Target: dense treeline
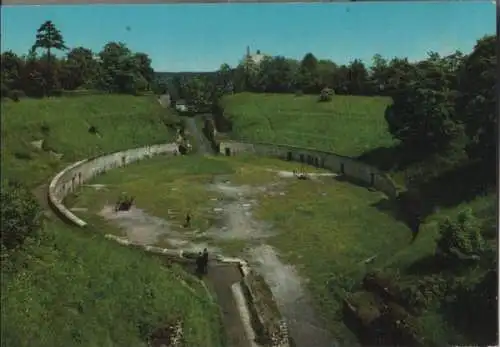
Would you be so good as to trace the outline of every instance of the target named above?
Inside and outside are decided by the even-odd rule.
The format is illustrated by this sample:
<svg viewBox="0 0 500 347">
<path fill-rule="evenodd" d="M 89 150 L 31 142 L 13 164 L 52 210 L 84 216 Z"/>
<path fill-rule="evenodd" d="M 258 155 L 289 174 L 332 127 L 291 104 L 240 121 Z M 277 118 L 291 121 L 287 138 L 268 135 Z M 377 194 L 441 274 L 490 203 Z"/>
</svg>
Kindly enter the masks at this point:
<svg viewBox="0 0 500 347">
<path fill-rule="evenodd" d="M 35 41 L 32 48 L 28 54 L 20 56 L 10 51 L 3 52 L 1 56 L 1 93 L 3 97 L 9 96 L 16 100 L 25 95 L 31 97 L 56 96 L 61 94 L 63 90 L 75 90 L 79 89 L 98 90 L 105 92 L 135 94 L 151 90 L 154 78 L 154 72 L 151 66 L 151 60 L 146 53 L 133 52 L 120 42 L 108 42 L 97 55 L 89 49 L 82 47 L 68 48 L 61 33 L 50 20 L 41 25 L 37 32 Z M 66 52 L 63 57 L 54 56 L 54 51 Z M 39 51 L 44 51 L 40 55 Z"/>
</svg>

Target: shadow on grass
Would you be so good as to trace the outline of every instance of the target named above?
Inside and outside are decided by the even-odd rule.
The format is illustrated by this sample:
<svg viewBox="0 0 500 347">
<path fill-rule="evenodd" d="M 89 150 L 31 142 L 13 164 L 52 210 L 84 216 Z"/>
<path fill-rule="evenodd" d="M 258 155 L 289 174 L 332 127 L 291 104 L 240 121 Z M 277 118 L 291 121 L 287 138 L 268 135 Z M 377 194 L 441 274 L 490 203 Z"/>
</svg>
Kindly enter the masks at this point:
<svg viewBox="0 0 500 347">
<path fill-rule="evenodd" d="M 464 202 L 469 202 L 477 197 L 490 193 L 495 184 L 496 178 L 496 171 L 484 163 L 480 162 L 470 162 L 456 167 L 417 185 L 417 189 L 425 200 L 426 210 L 427 213 L 431 211 L 436 207 L 452 207 Z"/>
<path fill-rule="evenodd" d="M 498 273 L 496 269 L 487 272 L 480 282 L 472 287 L 463 287 L 459 289 L 454 300 L 443 305 L 442 312 L 448 321 L 461 331 L 476 345 L 485 346 L 498 344 L 498 317 L 497 313 L 498 307 L 498 302 L 496 297 L 498 292 Z"/>
<path fill-rule="evenodd" d="M 372 205 L 379 210 L 392 216 L 397 220 L 404 222 L 413 232 L 418 231 L 414 224 L 416 219 L 423 220 L 441 208 L 450 208 L 460 204 L 470 202 L 478 197 L 487 195 L 492 193 L 496 179 L 496 172 L 489 166 L 482 162 L 467 162 L 467 163 L 454 167 L 435 176 L 415 182 L 407 191 L 400 193 L 396 200 L 391 200 L 384 198 Z"/>
<path fill-rule="evenodd" d="M 371 191 L 376 191 L 376 189 L 371 185 L 363 180 L 352 177 L 349 177 L 345 175 L 335 175 L 337 176 L 333 176 L 333 179 L 339 182 L 344 182 L 352 184 L 361 187 L 365 188 Z"/>
<path fill-rule="evenodd" d="M 407 168 L 408 166 L 425 161 L 430 155 L 411 151 L 405 148 L 401 144 L 388 147 L 378 147 L 365 152 L 356 158 L 355 159 L 377 168 L 378 169 L 384 171 L 403 170 Z"/>
<path fill-rule="evenodd" d="M 423 276 L 441 273 L 444 272 L 454 272 L 460 269 L 452 263 L 447 263 L 443 261 L 438 257 L 434 255 L 428 255 L 417 260 L 413 262 L 407 267 L 405 269 L 405 273 L 409 275 L 414 275 Z"/>
</svg>

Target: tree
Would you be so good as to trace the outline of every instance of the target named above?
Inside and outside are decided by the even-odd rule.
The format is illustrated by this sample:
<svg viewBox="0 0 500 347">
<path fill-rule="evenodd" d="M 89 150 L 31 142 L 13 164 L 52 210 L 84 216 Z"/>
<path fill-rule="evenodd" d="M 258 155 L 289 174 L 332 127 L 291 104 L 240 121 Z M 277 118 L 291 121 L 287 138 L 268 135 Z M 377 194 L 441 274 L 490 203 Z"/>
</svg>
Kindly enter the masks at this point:
<svg viewBox="0 0 500 347">
<path fill-rule="evenodd" d="M 138 52 L 133 55 L 133 59 L 135 60 L 135 64 L 137 67 L 138 71 L 144 78 L 148 83 L 152 83 L 154 79 L 154 71 L 151 65 L 152 62 L 148 55 L 145 53 Z"/>
<path fill-rule="evenodd" d="M 9 90 L 22 89 L 21 78 L 24 66 L 24 62 L 21 58 L 11 51 L 8 51 L 1 54 L 1 83 Z"/>
<path fill-rule="evenodd" d="M 390 80 L 393 103 L 386 115 L 389 130 L 393 137 L 401 141 L 407 148 L 419 153 L 436 153 L 446 149 L 456 140 L 462 137 L 463 127 L 456 121 L 455 106 L 457 92 L 451 89 L 452 81 L 449 77 L 450 72 L 439 55 L 431 53 L 428 59 L 412 65 L 405 60 L 393 60 Z"/>
<path fill-rule="evenodd" d="M 46 95 L 47 85 L 48 84 L 44 70 L 41 60 L 36 57 L 36 54 L 33 53 L 28 56 L 22 74 L 21 79 L 21 83 L 25 92 L 27 96 L 34 97 L 42 97 Z"/>
<path fill-rule="evenodd" d="M 319 82 L 322 88 L 329 87 L 327 88 L 331 88 L 334 86 L 335 74 L 337 70 L 337 65 L 333 62 L 329 60 L 319 60 L 318 65 L 318 69 L 317 67 L 319 78 Z"/>
<path fill-rule="evenodd" d="M 182 89 L 184 97 L 189 106 L 193 108 L 195 112 L 202 112 L 210 110 L 212 104 L 213 96 L 213 91 L 214 85 L 204 78 L 199 76 L 195 76 L 187 79 L 182 83 Z"/>
<path fill-rule="evenodd" d="M 318 61 L 316 57 L 311 53 L 307 53 L 303 58 L 300 64 L 298 80 L 298 89 L 300 89 L 305 93 L 317 93 L 321 90 L 319 74 L 318 69 Z"/>
<path fill-rule="evenodd" d="M 370 82 L 371 86 L 370 89 L 376 94 L 383 95 L 387 93 L 387 90 L 389 78 L 389 68 L 387 60 L 383 58 L 380 54 L 375 54 L 372 60 L 372 65 L 370 69 Z"/>
<path fill-rule="evenodd" d="M 368 72 L 363 63 L 360 60 L 356 59 L 350 63 L 348 67 L 348 86 L 349 94 L 356 95 L 360 95 L 364 94 L 367 90 L 368 80 Z"/>
<path fill-rule="evenodd" d="M 341 65 L 336 71 L 334 78 L 333 85 L 333 90 L 334 88 L 336 94 L 348 94 L 349 90 L 349 68 L 345 65 Z"/>
<path fill-rule="evenodd" d="M 409 62 L 407 58 L 393 58 L 388 65 L 387 80 L 387 84 L 385 88 L 387 90 L 387 94 L 391 95 L 395 92 L 403 90 L 407 87 L 410 83 L 415 81 L 415 66 Z"/>
<path fill-rule="evenodd" d="M 258 75 L 259 89 L 264 92 L 279 93 L 289 92 L 293 84 L 293 71 L 288 61 L 284 57 L 278 56 L 276 57 L 266 57 L 260 64 L 260 69 Z"/>
<path fill-rule="evenodd" d="M 45 49 L 47 56 L 47 74 L 46 78 L 48 83 L 47 84 L 49 91 L 53 86 L 52 62 L 52 49 L 63 50 L 63 51 L 68 49 L 64 41 L 63 37 L 61 33 L 50 20 L 43 23 L 39 28 L 36 35 L 36 40 L 31 50 L 34 52 L 39 48 Z"/>
<path fill-rule="evenodd" d="M 69 51 L 65 61 L 64 60 L 61 76 L 61 84 L 64 89 L 73 90 L 84 85 L 94 85 L 98 72 L 98 64 L 94 57 L 93 52 L 89 49 L 82 47 L 78 47 Z"/>
<path fill-rule="evenodd" d="M 131 57 L 131 52 L 124 43 L 118 42 L 108 42 L 98 54 L 100 62 L 100 71 L 98 84 L 100 89 L 106 90 L 112 92 L 119 92 L 124 90 L 127 88 L 122 84 L 129 81 L 128 76 L 123 76 L 129 71 L 124 71 L 123 68 L 127 67 L 127 60 Z"/>
<path fill-rule="evenodd" d="M 11 251 L 21 246 L 27 238 L 36 236 L 41 229 L 42 225 L 42 210 L 34 197 L 26 188 L 19 184 L 2 180 L 2 188 L 0 194 L 1 198 L 0 202 L 1 208 L 1 242 L 2 250 L 7 251 Z"/>
<path fill-rule="evenodd" d="M 404 90 L 402 90 L 393 96 L 393 103 L 386 115 L 386 119 L 390 133 L 392 134 L 394 138 L 399 140 L 409 149 L 422 153 L 432 153 L 446 148 L 454 138 L 461 134 L 461 127 L 454 120 L 454 104 L 455 94 L 449 90 L 436 91 L 429 88 L 421 88 L 414 84 Z"/>
<path fill-rule="evenodd" d="M 233 73 L 229 65 L 227 64 L 222 64 L 216 74 L 216 82 L 215 82 L 221 89 L 223 94 L 228 93 L 233 93 L 234 91 L 234 86 L 232 82 L 232 73 Z"/>
<path fill-rule="evenodd" d="M 147 90 L 152 82 L 154 77 L 153 71 L 150 65 L 152 60 L 144 53 L 137 53 L 133 54 L 131 50 L 123 43 L 119 42 L 108 42 L 98 54 L 100 61 L 100 69 L 98 85 L 101 89 L 113 92 L 132 94 L 136 94 L 143 91 Z"/>
<path fill-rule="evenodd" d="M 466 132 L 471 139 L 471 143 L 468 148 L 470 157 L 477 157 L 489 162 L 493 165 L 496 163 L 496 148 L 498 140 L 497 135 L 498 124 L 496 108 L 497 58 L 496 51 L 497 47 L 496 36 L 493 35 L 484 37 L 478 41 L 469 57 L 466 58 L 459 75 L 459 89 L 460 95 L 457 101 L 457 118 L 464 123 Z"/>
</svg>

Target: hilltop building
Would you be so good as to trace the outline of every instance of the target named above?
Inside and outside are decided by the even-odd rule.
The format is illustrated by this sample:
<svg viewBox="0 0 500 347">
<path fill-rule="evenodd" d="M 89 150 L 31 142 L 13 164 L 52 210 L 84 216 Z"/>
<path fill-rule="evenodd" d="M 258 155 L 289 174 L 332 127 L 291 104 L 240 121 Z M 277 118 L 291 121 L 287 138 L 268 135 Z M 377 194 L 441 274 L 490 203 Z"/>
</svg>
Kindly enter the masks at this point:
<svg viewBox="0 0 500 347">
<path fill-rule="evenodd" d="M 245 58 L 252 61 L 254 64 L 259 65 L 265 57 L 269 57 L 271 56 L 264 54 L 262 54 L 260 50 L 256 50 L 256 52 L 255 54 L 251 54 L 250 52 L 250 48 L 251 47 L 247 46 L 246 54 Z"/>
</svg>

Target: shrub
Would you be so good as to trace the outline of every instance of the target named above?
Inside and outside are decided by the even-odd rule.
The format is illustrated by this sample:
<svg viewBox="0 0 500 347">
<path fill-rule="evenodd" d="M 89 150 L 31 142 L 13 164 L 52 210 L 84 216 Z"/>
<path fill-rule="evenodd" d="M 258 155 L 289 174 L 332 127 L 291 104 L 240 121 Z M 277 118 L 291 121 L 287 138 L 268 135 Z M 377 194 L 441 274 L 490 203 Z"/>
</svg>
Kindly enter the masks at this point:
<svg viewBox="0 0 500 347">
<path fill-rule="evenodd" d="M 1 93 L 0 95 L 3 99 L 3 97 L 7 97 L 8 96 L 10 92 L 9 89 L 6 84 L 2 83 L 1 84 Z"/>
<path fill-rule="evenodd" d="M 122 194 L 118 199 L 115 205 L 115 211 L 129 211 L 132 206 L 135 200 L 135 197 L 131 196 L 127 196 L 126 194 L 122 193 Z"/>
<path fill-rule="evenodd" d="M 303 91 L 299 89 L 295 91 L 294 94 L 296 97 L 299 97 L 304 95 Z"/>
<path fill-rule="evenodd" d="M 35 198 L 25 187 L 18 183 L 6 181 L 2 181 L 2 188 L 0 193 L 1 199 L 1 226 L 0 230 L 1 234 L 1 243 L 2 249 L 9 251 L 13 250 L 22 245 L 27 238 L 35 237 L 41 229 L 42 225 L 42 210 Z"/>
<path fill-rule="evenodd" d="M 92 126 L 89 127 L 88 132 L 92 134 L 97 134 L 98 132 L 98 131 L 96 127 L 92 125 Z"/>
<path fill-rule="evenodd" d="M 31 160 L 32 158 L 32 153 L 27 150 L 26 150 L 21 149 L 14 152 L 14 154 L 15 158 L 23 160 Z"/>
<path fill-rule="evenodd" d="M 40 127 L 41 132 L 45 135 L 48 135 L 50 132 L 50 126 L 46 123 L 45 122 L 41 124 Z"/>
<path fill-rule="evenodd" d="M 20 101 L 20 97 L 21 98 L 26 96 L 24 92 L 25 91 L 19 90 L 12 90 L 11 92 L 10 90 L 9 96 L 12 100 L 16 102 Z"/>
<path fill-rule="evenodd" d="M 321 92 L 319 98 L 319 102 L 327 102 L 331 101 L 334 94 L 334 92 L 332 89 L 328 88 L 324 88 Z"/>
<path fill-rule="evenodd" d="M 43 140 L 42 144 L 41 149 L 46 152 L 57 152 L 57 150 L 56 150 L 51 142 L 52 142 L 49 137 L 47 137 Z"/>
<path fill-rule="evenodd" d="M 55 97 L 59 97 L 63 95 L 64 91 L 61 89 L 54 89 L 50 91 L 50 95 Z"/>
<path fill-rule="evenodd" d="M 485 250 L 485 243 L 480 231 L 480 224 L 473 215 L 471 210 L 467 209 L 460 212 L 455 222 L 448 218 L 439 225 L 439 230 L 440 236 L 437 242 L 437 246 L 436 253 L 440 256 L 450 259 L 459 261 L 476 259 Z"/>
</svg>

